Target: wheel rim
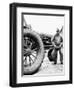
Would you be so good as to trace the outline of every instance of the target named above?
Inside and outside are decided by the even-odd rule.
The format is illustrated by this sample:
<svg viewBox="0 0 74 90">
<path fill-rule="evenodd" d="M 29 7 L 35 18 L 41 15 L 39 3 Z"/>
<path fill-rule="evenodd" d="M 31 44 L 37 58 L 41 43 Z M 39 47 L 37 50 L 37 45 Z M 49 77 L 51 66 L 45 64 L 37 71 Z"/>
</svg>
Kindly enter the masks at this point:
<svg viewBox="0 0 74 90">
<path fill-rule="evenodd" d="M 33 65 L 33 63 L 34 63 L 36 59 L 40 48 L 39 49 L 39 44 L 36 38 L 31 35 L 27 34 L 24 35 L 23 46 L 23 61 L 24 67 L 27 67 Z"/>
</svg>

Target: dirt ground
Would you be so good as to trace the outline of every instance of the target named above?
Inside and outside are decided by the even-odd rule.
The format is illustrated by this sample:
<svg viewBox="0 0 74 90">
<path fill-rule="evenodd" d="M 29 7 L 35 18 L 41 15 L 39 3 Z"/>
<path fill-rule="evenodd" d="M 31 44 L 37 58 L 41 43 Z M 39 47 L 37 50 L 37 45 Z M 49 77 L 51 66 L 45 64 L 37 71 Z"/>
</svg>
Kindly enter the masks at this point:
<svg viewBox="0 0 74 90">
<path fill-rule="evenodd" d="M 55 65 L 54 66 L 53 62 L 50 62 L 47 56 L 47 53 L 45 53 L 45 57 L 41 66 L 39 70 L 36 74 L 33 75 L 35 76 L 39 76 L 52 75 L 64 75 L 64 65 L 61 65 L 60 62 L 60 58 L 58 56 L 57 64 Z"/>
</svg>

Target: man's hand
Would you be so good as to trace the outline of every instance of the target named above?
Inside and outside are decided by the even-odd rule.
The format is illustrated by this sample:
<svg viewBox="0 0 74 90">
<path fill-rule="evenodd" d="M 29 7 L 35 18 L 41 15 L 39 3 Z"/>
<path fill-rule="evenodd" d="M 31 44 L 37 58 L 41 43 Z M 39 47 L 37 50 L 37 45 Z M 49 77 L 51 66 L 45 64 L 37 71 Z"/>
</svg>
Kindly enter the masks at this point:
<svg viewBox="0 0 74 90">
<path fill-rule="evenodd" d="M 59 48 L 58 45 L 57 47 L 53 41 L 52 43 L 54 47 L 55 48 Z"/>
<path fill-rule="evenodd" d="M 54 45 L 55 48 L 58 49 L 62 47 L 63 46 L 62 42 L 59 46 Z"/>
<path fill-rule="evenodd" d="M 59 48 L 63 47 L 63 43 L 61 43 L 59 47 L 61 47 Z"/>
</svg>

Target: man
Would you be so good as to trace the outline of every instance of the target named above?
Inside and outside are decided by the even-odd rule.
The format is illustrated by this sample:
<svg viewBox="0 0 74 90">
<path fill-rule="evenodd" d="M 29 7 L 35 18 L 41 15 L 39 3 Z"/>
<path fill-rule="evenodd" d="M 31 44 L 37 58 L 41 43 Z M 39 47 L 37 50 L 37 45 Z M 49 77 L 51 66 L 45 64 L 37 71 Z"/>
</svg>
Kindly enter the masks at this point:
<svg viewBox="0 0 74 90">
<path fill-rule="evenodd" d="M 54 64 L 58 63 L 57 62 L 57 52 L 59 52 L 60 56 L 60 61 L 62 65 L 63 63 L 63 55 L 62 51 L 63 43 L 63 39 L 61 35 L 60 37 L 60 32 L 58 28 L 56 32 L 56 33 L 52 39 L 52 43 L 54 47 L 53 52 L 52 50 L 52 55 L 55 60 L 54 59 Z"/>
</svg>

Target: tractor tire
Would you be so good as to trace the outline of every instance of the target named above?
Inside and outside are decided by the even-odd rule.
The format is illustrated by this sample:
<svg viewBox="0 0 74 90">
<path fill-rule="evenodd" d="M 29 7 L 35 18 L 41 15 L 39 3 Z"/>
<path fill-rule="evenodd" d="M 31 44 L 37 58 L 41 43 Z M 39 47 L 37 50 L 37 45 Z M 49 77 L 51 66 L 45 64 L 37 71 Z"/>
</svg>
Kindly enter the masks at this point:
<svg viewBox="0 0 74 90">
<path fill-rule="evenodd" d="M 34 31 L 31 31 L 31 30 L 24 30 L 24 32 L 23 32 L 23 37 L 24 39 L 23 39 L 23 46 L 25 46 L 24 40 L 28 42 L 30 42 L 26 45 L 27 46 L 25 50 L 26 50 L 26 54 L 24 54 L 25 52 L 24 52 L 24 48 L 23 48 L 23 57 L 26 58 L 25 62 L 26 61 L 26 66 L 23 61 L 23 69 L 22 70 L 23 70 L 23 75 L 31 75 L 37 72 L 39 69 L 43 61 L 43 58 L 44 58 L 44 46 L 41 38 L 40 38 L 39 34 Z M 34 56 L 33 50 L 37 54 Z M 26 59 L 29 58 L 29 60 Z M 25 38 L 27 38 L 27 40 Z M 35 49 L 36 49 L 36 50 Z M 34 50 L 35 50 L 35 51 Z"/>
<path fill-rule="evenodd" d="M 53 48 L 51 48 L 48 52 L 48 57 L 49 61 L 54 61 L 54 60 L 51 54 L 52 54 Z"/>
<path fill-rule="evenodd" d="M 51 48 L 48 52 L 48 57 L 49 61 L 54 61 L 54 63 L 56 63 L 57 57 L 57 52 L 53 49 L 55 48 Z"/>
</svg>

